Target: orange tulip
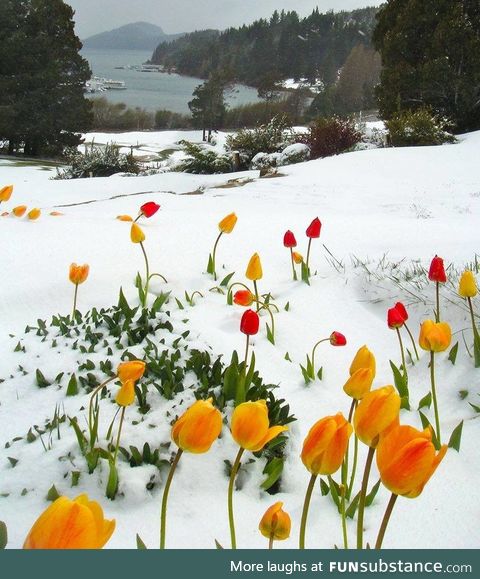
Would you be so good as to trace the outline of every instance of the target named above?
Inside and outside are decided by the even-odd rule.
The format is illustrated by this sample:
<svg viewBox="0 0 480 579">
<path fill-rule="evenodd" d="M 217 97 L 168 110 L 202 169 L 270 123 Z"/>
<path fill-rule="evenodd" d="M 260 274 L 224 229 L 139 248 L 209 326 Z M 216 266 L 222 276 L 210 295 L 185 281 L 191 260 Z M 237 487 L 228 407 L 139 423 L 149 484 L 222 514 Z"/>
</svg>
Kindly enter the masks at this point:
<svg viewBox="0 0 480 579">
<path fill-rule="evenodd" d="M 25 214 L 27 207 L 26 205 L 21 205 L 14 208 L 13 207 L 12 213 L 17 217 L 21 217 Z"/>
<path fill-rule="evenodd" d="M 28 212 L 27 216 L 29 220 L 35 220 L 39 218 L 41 214 L 41 210 L 38 208 L 33 208 Z"/>
<path fill-rule="evenodd" d="M 432 436 L 431 430 L 428 428 L 422 432 L 410 426 L 399 426 L 392 429 L 386 436 L 382 437 L 377 449 L 377 464 L 383 484 L 393 493 L 410 498 L 414 498 L 420 495 L 425 485 L 433 474 L 447 452 L 447 445 L 443 445 L 437 453 L 431 440 Z"/>
<path fill-rule="evenodd" d="M 380 436 L 390 428 L 398 423 L 401 400 L 394 387 L 389 385 L 369 392 L 363 397 L 355 411 L 354 418 L 354 426 L 357 437 L 368 446 L 372 447 L 376 447 Z"/>
<path fill-rule="evenodd" d="M 376 363 L 375 358 L 373 354 L 365 344 L 357 352 L 353 360 L 349 371 L 351 376 L 358 370 L 361 368 L 369 368 L 372 372 L 372 381 L 375 377 L 376 371 Z"/>
<path fill-rule="evenodd" d="M 289 429 L 285 426 L 274 426 L 270 427 L 268 415 L 268 408 L 265 400 L 259 400 L 254 402 L 252 401 L 242 403 L 237 406 L 232 414 L 231 425 L 232 436 L 239 446 L 246 450 L 256 452 L 262 449 L 265 445 L 283 432 Z"/>
<path fill-rule="evenodd" d="M 191 406 L 186 411 L 175 423 L 172 428 L 171 435 L 172 439 L 178 447 L 184 451 L 190 452 L 196 454 L 204 453 L 208 451 L 213 443 L 218 437 L 221 431 L 222 425 L 222 417 L 220 412 L 212 404 L 212 398 L 205 400 L 198 400 Z"/>
<path fill-rule="evenodd" d="M 247 267 L 246 274 L 247 279 L 254 281 L 261 279 L 263 277 L 263 273 L 260 258 L 258 253 L 254 253 L 251 258 L 249 262 Z"/>
<path fill-rule="evenodd" d="M 291 520 L 289 514 L 282 510 L 283 502 L 277 502 L 267 509 L 260 522 L 259 529 L 263 536 L 269 539 L 272 538 L 276 540 L 285 540 L 290 536 L 291 526 Z"/>
<path fill-rule="evenodd" d="M 373 382 L 374 375 L 371 368 L 360 368 L 352 374 L 343 387 L 344 392 L 349 396 L 357 400 L 360 400 L 369 392 Z"/>
<path fill-rule="evenodd" d="M 122 385 L 116 396 L 116 403 L 120 406 L 124 407 L 129 406 L 134 402 L 135 396 L 135 389 L 134 391 L 135 383 L 133 380 L 127 380 L 126 382 L 122 383 Z"/>
<path fill-rule="evenodd" d="M 144 241 L 145 239 L 145 235 L 141 228 L 135 223 L 133 223 L 131 227 L 131 241 L 134 243 L 140 243 Z"/>
<path fill-rule="evenodd" d="M 133 220 L 133 218 L 129 215 L 119 215 L 115 218 L 118 220 L 126 222 L 132 222 Z"/>
<path fill-rule="evenodd" d="M 53 502 L 36 521 L 28 534 L 23 547 L 25 549 L 101 549 L 110 538 L 115 528 L 115 521 L 104 519 L 103 511 L 100 505 L 94 501 L 90 501 L 85 493 L 72 500 L 64 495 Z"/>
<path fill-rule="evenodd" d="M 231 213 L 225 217 L 219 222 L 218 226 L 220 231 L 227 234 L 231 233 L 235 226 L 237 221 L 237 217 L 235 213 Z"/>
<path fill-rule="evenodd" d="M 422 349 L 432 352 L 441 352 L 446 350 L 449 346 L 451 342 L 451 329 L 448 323 L 444 322 L 435 322 L 431 320 L 426 320 L 421 326 L 419 340 L 419 344 Z"/>
<path fill-rule="evenodd" d="M 293 259 L 296 264 L 301 264 L 303 261 L 303 257 L 300 253 L 296 252 L 293 252 L 292 255 L 293 255 Z"/>
<path fill-rule="evenodd" d="M 339 469 L 343 461 L 348 445 L 348 441 L 353 429 L 351 425 L 340 412 L 334 416 L 328 416 L 316 422 L 310 430 L 304 442 L 301 457 L 303 463 L 309 472 L 315 475 L 331 475 Z"/>
<path fill-rule="evenodd" d="M 146 365 L 144 361 L 138 360 L 131 361 L 125 362 L 120 363 L 117 369 L 117 375 L 119 379 L 123 384 L 129 381 L 138 381 L 143 375 L 145 371 Z"/>
<path fill-rule="evenodd" d="M 13 185 L 10 185 L 0 188 L 0 202 L 5 202 L 9 200 L 12 194 L 13 190 Z"/>
<path fill-rule="evenodd" d="M 69 275 L 69 279 L 73 284 L 78 285 L 86 281 L 89 273 L 89 264 L 79 265 L 75 264 L 77 263 L 72 263 L 70 266 Z"/>
<path fill-rule="evenodd" d="M 50 216 L 55 216 L 53 217 L 59 216 L 63 216 L 64 214 L 64 213 L 57 211 L 51 211 L 50 214 Z"/>
</svg>

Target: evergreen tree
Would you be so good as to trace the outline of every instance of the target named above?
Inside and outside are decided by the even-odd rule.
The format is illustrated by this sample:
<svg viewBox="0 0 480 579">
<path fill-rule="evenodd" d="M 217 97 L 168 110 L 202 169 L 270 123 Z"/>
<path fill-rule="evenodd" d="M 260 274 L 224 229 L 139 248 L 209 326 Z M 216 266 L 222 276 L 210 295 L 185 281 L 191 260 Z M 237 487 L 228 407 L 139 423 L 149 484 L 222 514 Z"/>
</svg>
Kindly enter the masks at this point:
<svg viewBox="0 0 480 579">
<path fill-rule="evenodd" d="M 193 98 L 188 104 L 191 111 L 195 126 L 203 129 L 203 141 L 207 140 L 206 133 L 208 130 L 208 142 L 210 142 L 212 130 L 216 130 L 222 127 L 226 112 L 225 91 L 229 83 L 225 74 L 221 72 L 215 72 L 201 85 L 197 86 L 193 93 Z"/>
<path fill-rule="evenodd" d="M 381 115 L 389 120 L 398 111 L 430 107 L 436 113 L 450 117 L 459 131 L 480 129 L 480 4 L 478 0 L 390 0 L 380 10 L 373 40 L 382 57 L 383 67 L 378 95 Z"/>
<path fill-rule="evenodd" d="M 74 32 L 73 9 L 61 0 L 2 0 L 0 7 L 0 40 L 2 47 L 0 54 L 0 112 L 0 138 L 9 142 L 9 152 L 23 148 L 25 155 L 56 154 L 61 153 L 65 147 L 74 146 L 80 142 L 79 133 L 89 129 L 91 121 L 91 103 L 84 96 L 84 86 L 91 74 L 88 64 L 79 54 L 81 44 Z"/>
</svg>

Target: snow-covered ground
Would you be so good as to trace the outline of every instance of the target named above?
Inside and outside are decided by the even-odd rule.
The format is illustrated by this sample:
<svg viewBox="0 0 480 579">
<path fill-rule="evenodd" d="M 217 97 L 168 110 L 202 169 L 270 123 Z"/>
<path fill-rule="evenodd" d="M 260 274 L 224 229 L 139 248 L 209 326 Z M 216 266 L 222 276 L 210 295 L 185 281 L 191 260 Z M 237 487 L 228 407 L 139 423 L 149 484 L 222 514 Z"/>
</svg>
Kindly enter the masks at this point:
<svg viewBox="0 0 480 579">
<path fill-rule="evenodd" d="M 266 548 L 266 540 L 258 533 L 258 522 L 268 506 L 280 499 L 293 519 L 292 537 L 280 546 L 296 548 L 303 499 L 309 477 L 299 457 L 303 439 L 314 422 L 326 415 L 349 411 L 350 400 L 342 393 L 351 360 L 359 347 L 366 343 L 378 359 L 374 388 L 393 383 L 388 360 L 400 361 L 395 333 L 386 327 L 386 310 L 400 299 L 409 307 L 411 329 L 418 335 L 419 322 L 432 316 L 434 287 L 409 278 L 413 263 L 427 267 L 435 253 L 444 257 L 452 275 L 474 260 L 480 238 L 480 178 L 477 167 L 480 148 L 480 132 L 462 136 L 458 144 L 439 147 L 367 150 L 281 168 L 280 177 L 259 179 L 258 172 L 209 176 L 170 173 L 138 178 L 109 177 L 72 181 L 50 181 L 55 170 L 0 160 L 0 185 L 15 184 L 12 200 L 0 206 L 1 212 L 22 204 L 43 209 L 41 218 L 33 222 L 11 216 L 0 217 L 1 272 L 0 297 L 0 448 L 0 519 L 8 524 L 11 548 L 19 547 L 33 521 L 46 506 L 47 492 L 53 483 L 60 493 L 72 496 L 85 492 L 102 503 L 106 516 L 118 520 L 109 548 L 134 548 L 137 531 L 150 548 L 158 545 L 159 510 L 163 485 L 145 488 L 155 469 L 149 465 L 132 469 L 120 459 L 120 494 L 113 503 L 104 497 L 105 466 L 89 476 L 72 429 L 62 424 L 60 441 L 54 434 L 51 450 L 45 451 L 39 439 L 29 444 L 24 438 L 31 427 L 45 424 L 59 404 L 68 415 L 84 416 L 88 396 L 65 397 L 65 385 L 38 389 L 34 372 L 39 367 L 48 379 L 75 370 L 80 353 L 43 342 L 31 332 L 24 335 L 25 326 L 71 310 L 73 287 L 67 279 L 70 262 L 90 263 L 90 277 L 79 289 L 79 310 L 116 304 L 120 285 L 131 304 L 137 299 L 133 279 L 143 267 L 140 249 L 129 240 L 130 224 L 114 219 L 118 214 L 135 214 L 142 203 L 152 200 L 161 204 L 161 212 L 141 223 L 152 268 L 168 277 L 168 285 L 153 281 L 151 297 L 166 289 L 184 302 L 185 310 L 178 310 L 172 297 L 169 308 L 174 326 L 190 329 L 189 346 L 211 349 L 229 360 L 233 350 L 244 351 L 244 336 L 238 331 L 242 308 L 226 305 L 225 296 L 208 290 L 215 284 L 204 272 L 220 219 L 234 210 L 238 216 L 237 227 L 219 244 L 218 259 L 222 273 L 236 272 L 233 280 L 245 282 L 244 271 L 252 253 L 260 253 L 265 277 L 258 283 L 261 292 L 270 291 L 282 310 L 276 317 L 276 346 L 266 340 L 264 325 L 253 341 L 258 370 L 267 383 L 279 384 L 276 395 L 286 399 L 298 421 L 291 424 L 287 459 L 280 493 L 272 497 L 260 490 L 263 461 L 251 465 L 235 498 L 238 547 Z M 461 452 L 450 450 L 419 498 L 398 500 L 383 546 L 391 548 L 478 548 L 480 500 L 474 486 L 480 472 L 480 420 L 469 403 L 479 405 L 480 373 L 466 353 L 460 330 L 470 346 L 469 314 L 455 294 L 454 284 L 442 288 L 444 319 L 450 322 L 460 346 L 456 366 L 443 354 L 437 356 L 438 396 L 444 439 L 463 418 L 464 424 Z M 168 547 L 214 548 L 214 538 L 228 547 L 227 486 L 223 460 L 233 461 L 237 448 L 225 426 L 222 437 L 206 455 L 183 455 L 172 486 L 169 503 L 167 542 Z M 148 439 L 154 446 L 169 440 L 168 413 L 176 403 L 151 394 L 152 412 L 142 416 L 130 406 L 121 444 L 138 446 Z M 312 501 L 307 532 L 307 547 L 328 548 L 342 544 L 340 521 L 330 497 L 321 497 L 318 486 Z M 311 262 L 317 272 L 310 286 L 292 281 L 288 252 L 281 243 L 287 228 L 296 233 L 300 252 L 306 253 L 305 227 L 318 215 L 323 223 L 321 238 L 313 242 Z M 315 342 L 335 329 L 347 335 L 346 348 L 321 347 L 316 358 L 324 368 L 323 379 L 305 386 L 299 367 Z M 421 351 L 421 361 L 409 369 L 412 409 L 429 390 L 428 355 Z M 154 133 L 133 133 L 115 137 L 126 147 L 142 143 L 146 150 L 171 147 L 172 138 Z M 371 542 L 375 537 L 390 493 L 382 488 L 366 514 L 366 539 Z M 417 411 L 402 411 L 401 421 L 421 427 Z M 192 308 L 185 304 L 184 293 L 199 290 L 203 295 Z M 77 488 L 71 488 L 71 470 L 82 472 Z M 239 177 L 253 179 L 239 186 L 222 186 Z M 348 520 L 352 543 L 356 521 Z M 27 352 L 13 351 L 20 340 Z M 194 398 L 187 390 L 183 407 Z M 106 400 L 105 422 L 111 416 Z M 114 367 L 120 354 L 113 352 Z M 362 446 L 360 466 L 366 456 Z"/>
</svg>

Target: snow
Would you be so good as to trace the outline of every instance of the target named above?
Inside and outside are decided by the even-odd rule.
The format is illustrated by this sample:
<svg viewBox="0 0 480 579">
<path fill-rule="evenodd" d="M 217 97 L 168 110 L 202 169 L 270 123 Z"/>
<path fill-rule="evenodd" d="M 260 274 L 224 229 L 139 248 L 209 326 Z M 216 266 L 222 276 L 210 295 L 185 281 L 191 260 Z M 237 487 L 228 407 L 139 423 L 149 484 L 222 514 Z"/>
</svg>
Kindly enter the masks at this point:
<svg viewBox="0 0 480 579">
<path fill-rule="evenodd" d="M 131 305 L 137 300 L 133 280 L 143 265 L 140 249 L 129 241 L 130 224 L 114 219 L 118 214 L 136 215 L 139 205 L 150 200 L 161 203 L 161 212 L 141 223 L 152 268 L 166 276 L 169 283 L 152 282 L 150 299 L 166 289 L 185 303 L 184 292 L 201 291 L 195 306 L 177 310 L 173 297 L 168 307 L 176 332 L 184 331 L 182 320 L 188 318 L 189 347 L 207 348 L 229 360 L 233 349 L 243 353 L 244 337 L 239 331 L 240 307 L 226 305 L 225 296 L 208 290 L 215 284 L 204 272 L 220 219 L 234 210 L 238 216 L 237 227 L 219 243 L 218 258 L 222 273 L 236 272 L 234 279 L 243 282 L 247 261 L 256 250 L 261 256 L 264 274 L 258 285 L 261 292 L 271 291 L 278 305 L 276 346 L 267 342 L 264 326 L 252 341 L 260 374 L 267 383 L 280 384 L 276 394 L 286 399 L 298 420 L 290 425 L 290 439 L 281 492 L 273 497 L 259 490 L 264 461 L 251 465 L 234 499 L 239 547 L 266 548 L 266 541 L 256 529 L 267 506 L 280 499 L 293 519 L 293 533 L 281 547 L 296 548 L 302 504 L 309 477 L 299 458 L 303 439 L 314 422 L 326 415 L 349 411 L 350 401 L 342 391 L 353 355 L 365 343 L 378 359 L 374 387 L 392 383 L 389 359 L 400 363 L 396 335 L 386 327 L 386 310 L 399 299 L 408 304 L 410 329 L 417 335 L 420 321 L 432 316 L 434 287 L 404 278 L 398 284 L 392 280 L 413 265 L 426 267 L 435 253 L 446 258 L 452 276 L 474 260 L 479 241 L 480 179 L 476 166 L 480 149 L 480 131 L 462 136 L 458 144 L 435 147 L 366 150 L 281 168 L 279 177 L 259 179 L 258 172 L 205 176 L 170 173 L 126 179 L 118 176 L 72 181 L 53 181 L 54 169 L 0 160 L 0 184 L 15 184 L 12 200 L 0 206 L 2 212 L 21 204 L 40 207 L 43 215 L 36 221 L 0 216 L 0 239 L 3 282 L 0 286 L 0 379 L 0 422 L 2 429 L 0 468 L 0 519 L 7 523 L 11 548 L 20 547 L 32 522 L 48 504 L 44 498 L 52 484 L 62 493 L 74 496 L 83 492 L 101 502 L 107 517 L 118 520 L 109 548 L 134 548 L 137 532 L 151 549 L 158 545 L 159 512 L 163 484 L 149 491 L 144 487 L 156 470 L 149 465 L 132 469 L 120 458 L 121 494 L 112 502 L 104 497 L 105 465 L 89 476 L 72 429 L 62 424 L 60 441 L 53 437 L 51 450 L 45 451 L 40 441 L 5 443 L 52 418 L 57 404 L 83 421 L 88 396 L 65 397 L 65 386 L 39 389 L 33 381 L 36 367 L 49 377 L 74 371 L 80 354 L 70 349 L 54 348 L 23 329 L 58 313 L 69 314 L 74 290 L 67 277 L 70 262 L 90 263 L 90 277 L 79 289 L 79 310 L 116 304 L 120 285 Z M 386 548 L 477 548 L 480 499 L 470 488 L 480 472 L 479 419 L 469 402 L 479 405 L 478 373 L 464 348 L 461 330 L 470 346 L 469 315 L 451 284 L 442 289 L 443 317 L 451 324 L 460 348 L 455 366 L 442 354 L 437 356 L 438 397 L 444 438 L 464 419 L 461 453 L 450 450 L 418 499 L 398 499 L 384 543 Z M 172 485 L 169 502 L 167 547 L 214 548 L 214 539 L 228 547 L 227 486 L 223 460 L 233 461 L 237 450 L 227 428 L 207 455 L 183 455 Z M 177 412 L 180 398 L 170 402 L 151 394 L 152 411 L 143 417 L 134 406 L 127 409 L 122 445 L 158 444 L 169 440 L 168 412 Z M 317 487 L 311 504 L 306 547 L 327 548 L 342 544 L 340 521 L 330 497 L 321 497 Z M 301 253 L 306 254 L 305 228 L 317 214 L 323 223 L 321 238 L 312 244 L 311 264 L 317 272 L 310 286 L 292 281 L 288 252 L 281 243 L 287 228 L 295 232 Z M 348 345 L 340 349 L 324 344 L 317 352 L 318 364 L 324 366 L 324 379 L 305 386 L 299 367 L 315 342 L 335 329 L 347 335 Z M 116 134 L 115 139 L 125 147 L 141 145 L 148 152 L 170 147 L 179 138 L 202 139 L 198 132 Z M 421 361 L 409 370 L 412 409 L 429 390 L 428 354 L 420 351 Z M 375 537 L 390 493 L 382 488 L 366 514 L 366 539 L 371 542 Z M 417 412 L 402 411 L 401 422 L 421 427 Z M 106 429 L 114 407 L 106 402 L 101 406 Z M 70 488 L 70 470 L 82 471 L 78 487 Z M 241 176 L 242 186 L 219 187 Z M 194 399 L 191 391 L 185 391 L 183 409 Z M 27 353 L 13 351 L 21 339 Z M 352 543 L 356 521 L 348 521 Z M 112 136 L 95 134 L 96 143 Z M 62 217 L 48 215 L 53 210 L 62 211 Z M 19 460 L 14 469 L 6 457 Z M 469 391 L 462 401 L 459 390 Z M 360 466 L 366 457 L 361 447 Z M 114 351 L 113 367 L 120 359 Z"/>
</svg>

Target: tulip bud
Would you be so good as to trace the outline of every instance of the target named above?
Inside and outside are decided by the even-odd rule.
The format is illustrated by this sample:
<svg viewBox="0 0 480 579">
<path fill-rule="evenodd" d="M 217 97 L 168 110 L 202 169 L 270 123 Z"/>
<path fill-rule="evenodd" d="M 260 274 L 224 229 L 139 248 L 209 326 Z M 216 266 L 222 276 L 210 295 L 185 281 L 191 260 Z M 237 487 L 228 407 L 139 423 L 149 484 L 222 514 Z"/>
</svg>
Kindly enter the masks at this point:
<svg viewBox="0 0 480 579">
<path fill-rule="evenodd" d="M 340 412 L 334 416 L 328 416 L 316 422 L 309 432 L 304 441 L 301 456 L 302 462 L 310 473 L 316 475 L 331 475 L 339 469 L 343 461 L 348 445 L 348 441 L 353 429 L 351 425 Z"/>
<path fill-rule="evenodd" d="M 306 236 L 309 238 L 318 238 L 320 237 L 321 227 L 321 223 L 318 217 L 311 222 L 306 231 Z"/>
<path fill-rule="evenodd" d="M 349 370 L 351 377 L 359 368 L 367 368 L 371 369 L 373 374 L 372 379 L 375 377 L 376 371 L 376 363 L 375 358 L 373 354 L 365 344 L 357 352 L 353 360 Z"/>
<path fill-rule="evenodd" d="M 135 223 L 133 223 L 131 227 L 131 241 L 134 243 L 140 243 L 144 241 L 145 239 L 145 235 L 140 227 Z"/>
<path fill-rule="evenodd" d="M 394 307 L 396 308 L 399 313 L 404 319 L 405 323 L 409 318 L 408 313 L 405 307 L 402 302 L 397 302 Z"/>
<path fill-rule="evenodd" d="M 296 238 L 295 237 L 292 231 L 289 230 L 285 233 L 283 241 L 284 247 L 288 248 L 292 248 L 297 246 Z"/>
<path fill-rule="evenodd" d="M 146 365 L 144 361 L 138 360 L 131 361 L 125 362 L 120 363 L 117 369 L 117 375 L 119 379 L 122 383 L 126 383 L 128 381 L 132 381 L 136 382 L 142 377 L 145 371 Z"/>
<path fill-rule="evenodd" d="M 90 501 L 85 493 L 72 500 L 63 496 L 54 501 L 39 517 L 28 534 L 23 546 L 24 549 L 101 549 L 110 538 L 115 528 L 115 520 L 106 520 L 101 507 L 96 501 Z"/>
<path fill-rule="evenodd" d="M 222 233 L 224 233 L 228 234 L 232 232 L 235 226 L 237 221 L 237 217 L 235 213 L 231 213 L 225 217 L 220 221 L 218 225 L 219 229 Z"/>
<path fill-rule="evenodd" d="M 254 253 L 251 258 L 249 262 L 247 267 L 246 274 L 247 279 L 254 281 L 261 279 L 263 277 L 263 273 L 260 258 L 258 253 Z"/>
<path fill-rule="evenodd" d="M 154 202 L 147 202 L 140 207 L 140 211 L 146 218 L 150 218 L 151 217 L 160 209 L 160 205 Z"/>
<path fill-rule="evenodd" d="M 399 425 L 394 428 L 380 440 L 377 450 L 377 464 L 382 482 L 392 493 L 410 498 L 414 498 L 420 495 L 425 485 L 433 474 L 447 452 L 447 445 L 443 445 L 437 454 L 432 441 L 432 433 L 430 427 L 423 431 L 419 431 L 412 427 Z"/>
<path fill-rule="evenodd" d="M 462 275 L 460 279 L 458 292 L 461 297 L 466 298 L 471 298 L 477 295 L 478 291 L 476 282 L 475 277 L 472 271 L 466 270 Z"/>
<path fill-rule="evenodd" d="M 27 216 L 29 220 L 35 220 L 39 218 L 41 214 L 41 210 L 38 208 L 34 208 L 28 212 Z"/>
<path fill-rule="evenodd" d="M 282 510 L 283 502 L 277 502 L 267 509 L 260 522 L 259 529 L 263 536 L 269 539 L 273 538 L 275 540 L 285 540 L 290 536 L 291 526 L 291 520 L 289 514 Z"/>
<path fill-rule="evenodd" d="M 432 260 L 430 267 L 428 276 L 429 280 L 434 282 L 441 283 L 446 283 L 447 279 L 444 267 L 444 262 L 442 258 L 436 255 Z"/>
<path fill-rule="evenodd" d="M 397 307 L 398 304 L 389 309 L 387 313 L 387 324 L 390 329 L 396 329 L 402 327 L 407 319 L 401 309 Z"/>
<path fill-rule="evenodd" d="M 250 309 L 245 311 L 241 319 L 240 327 L 240 331 L 248 336 L 257 334 L 259 329 L 259 317 L 257 313 Z"/>
<path fill-rule="evenodd" d="M 233 300 L 235 304 L 248 307 L 252 304 L 255 298 L 255 296 L 248 290 L 238 290 L 234 295 Z"/>
<path fill-rule="evenodd" d="M 347 342 L 345 336 L 339 332 L 335 331 L 333 332 L 332 332 L 329 339 L 330 339 L 330 344 L 333 346 L 345 346 Z"/>
<path fill-rule="evenodd" d="M 12 194 L 13 190 L 13 185 L 10 185 L 0 188 L 0 202 L 5 202 L 9 200 Z"/>
<path fill-rule="evenodd" d="M 295 263 L 297 264 L 301 264 L 303 261 L 303 257 L 300 253 L 296 252 L 293 252 L 293 258 Z"/>
<path fill-rule="evenodd" d="M 260 451 L 266 444 L 275 438 L 282 432 L 289 429 L 285 426 L 274 426 L 270 427 L 269 423 L 268 412 L 266 401 L 262 400 L 245 402 L 238 405 L 233 412 L 231 422 L 231 428 L 232 436 L 239 446 L 247 450 L 254 452 Z"/>
<path fill-rule="evenodd" d="M 17 217 L 21 217 L 25 214 L 27 207 L 26 205 L 21 205 L 14 208 L 13 207 L 12 213 Z"/>
<path fill-rule="evenodd" d="M 361 400 L 370 390 L 374 378 L 372 370 L 369 368 L 360 368 L 352 374 L 343 387 L 344 392 L 349 396 L 357 400 Z"/>
<path fill-rule="evenodd" d="M 132 222 L 133 220 L 133 218 L 129 215 L 119 215 L 115 218 L 118 220 L 125 222 Z"/>
<path fill-rule="evenodd" d="M 451 329 L 448 323 L 444 322 L 435 322 L 431 320 L 427 320 L 421 324 L 419 340 L 419 344 L 422 349 L 433 352 L 441 352 L 446 350 L 449 346 L 451 342 Z"/>
<path fill-rule="evenodd" d="M 116 396 L 116 401 L 118 405 L 123 407 L 130 406 L 134 402 L 135 396 L 135 382 L 132 380 L 126 380 L 122 385 Z"/>
<path fill-rule="evenodd" d="M 367 445 L 371 447 L 376 447 L 380 436 L 390 428 L 398 423 L 401 400 L 393 386 L 386 386 L 381 388 L 368 392 L 362 399 L 356 409 L 354 416 L 354 427 L 358 438 Z"/>
<path fill-rule="evenodd" d="M 196 454 L 204 453 L 208 451 L 213 443 L 218 437 L 221 431 L 222 425 L 222 417 L 220 412 L 212 404 L 212 398 L 205 400 L 198 400 L 191 406 L 184 413 L 175 423 L 172 428 L 171 435 L 172 439 L 178 447 L 184 451 L 190 452 Z"/>
<path fill-rule="evenodd" d="M 75 263 L 71 263 L 69 271 L 69 279 L 73 284 L 77 285 L 81 284 L 86 281 L 89 273 L 89 264 L 79 265 Z"/>
</svg>

